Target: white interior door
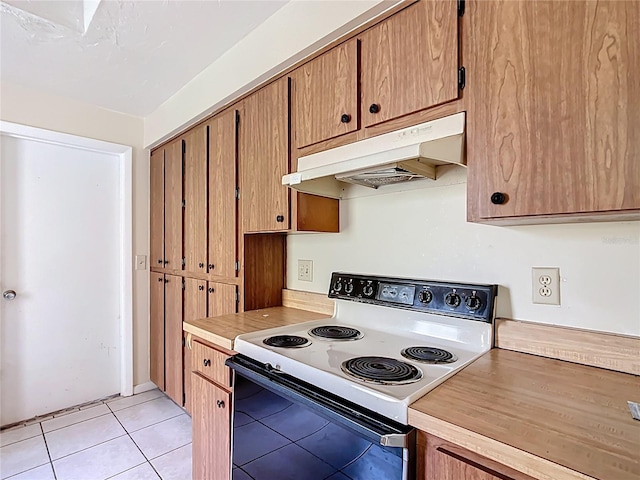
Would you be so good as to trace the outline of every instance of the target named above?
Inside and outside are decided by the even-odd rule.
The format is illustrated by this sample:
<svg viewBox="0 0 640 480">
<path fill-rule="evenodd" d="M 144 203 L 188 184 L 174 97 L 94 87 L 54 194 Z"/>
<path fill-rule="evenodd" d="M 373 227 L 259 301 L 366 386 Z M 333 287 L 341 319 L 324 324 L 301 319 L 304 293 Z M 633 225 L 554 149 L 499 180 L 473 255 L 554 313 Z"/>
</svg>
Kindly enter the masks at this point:
<svg viewBox="0 0 640 480">
<path fill-rule="evenodd" d="M 1 387 L 0 426 L 120 392 L 120 334 L 121 252 L 119 215 L 120 189 L 119 159 L 118 155 L 0 135 L 0 288 L 3 293 L 13 289 L 16 298 L 0 298 L 0 383 Z"/>
</svg>

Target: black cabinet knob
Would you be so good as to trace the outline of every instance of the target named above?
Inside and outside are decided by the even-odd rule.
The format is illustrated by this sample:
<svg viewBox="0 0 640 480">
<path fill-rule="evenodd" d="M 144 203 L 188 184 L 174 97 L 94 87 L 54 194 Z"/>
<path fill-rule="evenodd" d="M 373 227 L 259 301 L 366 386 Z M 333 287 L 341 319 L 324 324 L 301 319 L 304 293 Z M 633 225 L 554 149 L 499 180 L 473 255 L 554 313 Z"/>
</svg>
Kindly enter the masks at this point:
<svg viewBox="0 0 640 480">
<path fill-rule="evenodd" d="M 164 263 L 165 265 L 169 264 L 169 261 L 165 260 L 164 259 Z"/>
<path fill-rule="evenodd" d="M 203 285 L 199 285 L 198 288 L 199 291 L 203 291 L 205 287 Z"/>
<path fill-rule="evenodd" d="M 218 400 L 216 403 L 217 407 L 220 408 L 224 408 L 225 404 L 225 402 L 221 400 Z"/>
<path fill-rule="evenodd" d="M 209 270 L 213 270 L 214 268 L 214 264 L 208 264 L 208 268 Z"/>
<path fill-rule="evenodd" d="M 205 264 L 201 262 L 201 263 L 198 264 L 199 268 L 204 268 L 204 266 Z"/>
<path fill-rule="evenodd" d="M 205 367 L 210 366 L 211 364 L 211 360 L 209 359 L 204 359 L 203 363 Z"/>
<path fill-rule="evenodd" d="M 214 289 L 213 287 L 209 287 L 208 289 L 208 293 L 214 293 Z"/>
<path fill-rule="evenodd" d="M 349 123 L 351 120 L 351 116 L 348 114 L 343 114 L 341 117 L 341 122 L 347 124 L 345 123 Z"/>
<path fill-rule="evenodd" d="M 379 112 L 380 111 L 380 107 L 379 105 L 374 103 L 370 105 L 369 110 L 370 113 L 375 114 Z"/>
<path fill-rule="evenodd" d="M 159 264 L 163 264 L 163 260 L 160 259 L 156 262 Z"/>
<path fill-rule="evenodd" d="M 493 204 L 497 205 L 501 205 L 507 202 L 507 195 L 501 192 L 494 192 L 491 196 L 490 200 Z"/>
<path fill-rule="evenodd" d="M 163 278 L 161 276 L 159 279 L 158 277 L 158 282 L 163 282 Z"/>
<path fill-rule="evenodd" d="M 280 223 L 284 222 L 284 216 L 282 215 L 277 215 L 276 220 L 276 221 Z"/>
<path fill-rule="evenodd" d="M 166 279 L 164 281 L 165 284 L 169 283 L 169 281 L 170 280 Z"/>
</svg>

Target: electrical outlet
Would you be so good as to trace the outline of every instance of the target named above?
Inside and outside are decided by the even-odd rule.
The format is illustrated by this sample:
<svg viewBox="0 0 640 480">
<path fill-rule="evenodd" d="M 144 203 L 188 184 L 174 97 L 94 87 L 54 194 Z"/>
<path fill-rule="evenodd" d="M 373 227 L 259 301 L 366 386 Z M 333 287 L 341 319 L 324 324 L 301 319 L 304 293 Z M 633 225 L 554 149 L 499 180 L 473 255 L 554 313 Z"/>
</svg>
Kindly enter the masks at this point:
<svg viewBox="0 0 640 480">
<path fill-rule="evenodd" d="M 298 260 L 298 280 L 311 282 L 313 279 L 313 262 L 310 260 Z"/>
<path fill-rule="evenodd" d="M 551 267 L 532 267 L 532 287 L 533 303 L 535 304 L 560 305 L 560 279 L 559 268 Z"/>
</svg>

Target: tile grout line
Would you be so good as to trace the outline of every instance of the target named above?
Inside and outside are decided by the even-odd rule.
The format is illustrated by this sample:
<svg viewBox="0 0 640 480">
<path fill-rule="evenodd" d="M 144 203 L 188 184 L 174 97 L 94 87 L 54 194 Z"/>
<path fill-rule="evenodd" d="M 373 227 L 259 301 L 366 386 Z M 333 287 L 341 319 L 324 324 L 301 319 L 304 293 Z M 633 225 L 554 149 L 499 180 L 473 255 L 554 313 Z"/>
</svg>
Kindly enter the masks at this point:
<svg viewBox="0 0 640 480">
<path fill-rule="evenodd" d="M 127 434 L 136 433 L 149 427 L 157 425 L 164 422 L 178 417 L 184 414 L 185 415 L 189 415 L 185 412 L 183 412 L 176 415 L 175 415 L 159 421 L 137 429 L 132 431 L 131 432 L 126 429 L 122 423 L 121 424 L 127 433 Z M 116 419 L 120 422 L 120 420 L 119 420 L 116 415 Z"/>
<path fill-rule="evenodd" d="M 120 421 L 114 413 L 114 417 L 116 417 L 116 419 L 120 424 L 125 431 L 127 435 L 131 440 L 136 447 L 140 452 L 143 457 L 146 461 L 151 467 L 158 477 L 162 480 L 162 478 L 159 473 L 136 442 L 128 431 Z M 163 422 L 159 422 L 157 423 L 161 423 Z M 143 429 L 138 429 L 141 430 Z M 136 467 L 131 467 L 134 468 Z M 124 472 L 119 472 L 122 473 Z"/>
<path fill-rule="evenodd" d="M 57 477 L 49 449 L 46 437 L 42 426 L 42 422 L 39 423 L 39 424 L 41 432 L 42 432 L 43 439 L 49 460 L 49 463 L 54 476 L 54 480 L 57 480 Z"/>
<path fill-rule="evenodd" d="M 115 414 L 115 412 L 125 410 L 129 408 L 135 407 L 161 398 L 168 398 L 163 394 L 159 396 L 148 400 L 125 407 L 122 408 L 114 411 L 110 406 L 110 403 L 116 403 L 114 402 L 105 403 L 105 404 L 109 409 L 111 412 Z M 128 398 L 132 398 L 130 397 L 121 397 L 125 399 Z"/>
<path fill-rule="evenodd" d="M 82 449 L 55 459 L 57 460 L 54 461 L 58 461 L 79 453 L 84 452 L 90 449 L 104 444 L 109 442 L 123 437 L 127 435 L 125 430 L 125 433 L 117 436 L 113 438 L 103 441 Z"/>
<path fill-rule="evenodd" d="M 50 433 L 54 432 L 83 423 L 99 418 L 109 415 L 113 415 L 113 412 L 109 411 L 109 412 L 93 417 L 73 423 L 70 424 L 63 427 L 56 428 L 45 432 L 44 431 L 42 427 L 43 433 Z"/>
</svg>

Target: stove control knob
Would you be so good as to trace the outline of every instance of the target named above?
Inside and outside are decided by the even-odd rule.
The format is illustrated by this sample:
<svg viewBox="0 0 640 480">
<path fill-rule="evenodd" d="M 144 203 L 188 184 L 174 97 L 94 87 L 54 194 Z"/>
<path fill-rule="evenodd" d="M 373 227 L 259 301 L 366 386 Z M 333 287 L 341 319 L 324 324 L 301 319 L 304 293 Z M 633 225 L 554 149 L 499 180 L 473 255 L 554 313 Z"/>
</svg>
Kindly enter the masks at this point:
<svg viewBox="0 0 640 480">
<path fill-rule="evenodd" d="M 353 292 L 354 288 L 354 287 L 353 283 L 350 282 L 345 285 L 345 292 L 346 294 L 350 294 Z"/>
<path fill-rule="evenodd" d="M 479 309 L 482 305 L 482 303 L 479 297 L 473 292 L 472 295 L 468 296 L 465 300 L 465 304 L 467 308 L 471 311 L 475 311 Z"/>
<path fill-rule="evenodd" d="M 340 278 L 334 283 L 333 288 L 333 290 L 337 293 L 339 293 L 342 289 L 343 286 Z"/>
<path fill-rule="evenodd" d="M 461 302 L 461 299 L 459 295 L 454 291 L 450 293 L 448 293 L 445 297 L 445 304 L 449 306 L 450 307 L 455 308 L 459 306 Z"/>
<path fill-rule="evenodd" d="M 370 297 L 373 295 L 374 291 L 374 289 L 372 285 L 370 284 L 368 284 L 363 287 L 363 295 L 366 297 Z"/>
<path fill-rule="evenodd" d="M 419 292 L 418 298 L 421 303 L 426 304 L 432 301 L 433 295 L 431 291 L 427 290 L 422 290 L 424 291 Z"/>
</svg>

